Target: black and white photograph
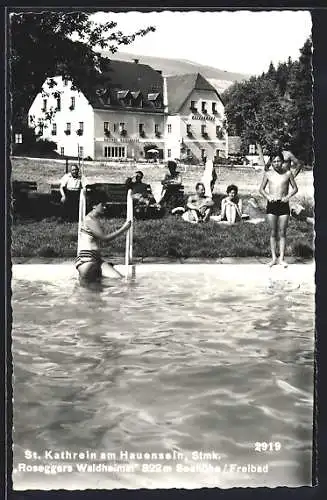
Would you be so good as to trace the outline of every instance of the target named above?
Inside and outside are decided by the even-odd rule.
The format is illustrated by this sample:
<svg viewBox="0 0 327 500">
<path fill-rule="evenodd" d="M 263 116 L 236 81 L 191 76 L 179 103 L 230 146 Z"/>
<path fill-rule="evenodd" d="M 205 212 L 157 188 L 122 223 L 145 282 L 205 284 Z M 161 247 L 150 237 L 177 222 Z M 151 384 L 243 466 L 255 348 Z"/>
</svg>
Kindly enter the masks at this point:
<svg viewBox="0 0 327 500">
<path fill-rule="evenodd" d="M 8 117 L 10 121 L 12 306 L 11 347 L 13 371 L 12 479 L 14 491 L 35 490 L 193 489 L 207 488 L 315 486 L 313 457 L 315 330 L 314 187 L 312 21 L 308 10 L 144 10 L 36 9 L 30 8 L 8 12 Z"/>
</svg>

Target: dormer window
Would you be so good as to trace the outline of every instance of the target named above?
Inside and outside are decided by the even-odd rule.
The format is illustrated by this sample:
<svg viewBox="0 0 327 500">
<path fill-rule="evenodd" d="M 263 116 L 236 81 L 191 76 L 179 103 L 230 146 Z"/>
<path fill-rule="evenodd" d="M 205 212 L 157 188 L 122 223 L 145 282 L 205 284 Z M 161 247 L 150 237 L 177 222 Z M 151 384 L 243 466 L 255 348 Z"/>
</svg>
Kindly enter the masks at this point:
<svg viewBox="0 0 327 500">
<path fill-rule="evenodd" d="M 132 105 L 136 107 L 143 107 L 143 102 L 142 95 L 140 91 L 133 91 L 135 92 L 131 92 L 132 100 L 133 100 L 133 104 Z"/>
<path fill-rule="evenodd" d="M 148 100 L 155 108 L 159 108 L 162 107 L 162 101 L 160 93 L 149 93 L 148 96 Z"/>
<path fill-rule="evenodd" d="M 121 91 L 117 91 L 117 99 L 121 105 L 130 107 L 132 104 L 132 98 L 131 94 L 129 90 L 119 90 Z"/>
</svg>

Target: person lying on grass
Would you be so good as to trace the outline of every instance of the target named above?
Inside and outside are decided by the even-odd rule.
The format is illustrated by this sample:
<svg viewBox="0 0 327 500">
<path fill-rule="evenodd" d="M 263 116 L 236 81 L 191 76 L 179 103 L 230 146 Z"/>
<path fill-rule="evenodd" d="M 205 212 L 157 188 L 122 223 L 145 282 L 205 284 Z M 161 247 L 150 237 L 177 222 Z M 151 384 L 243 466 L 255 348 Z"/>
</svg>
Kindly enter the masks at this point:
<svg viewBox="0 0 327 500">
<path fill-rule="evenodd" d="M 227 192 L 227 196 L 221 200 L 221 208 L 220 221 L 226 221 L 230 224 L 233 224 L 238 221 L 241 221 L 242 217 L 242 201 L 238 195 L 238 187 L 232 184 L 228 186 L 226 192 Z"/>
<path fill-rule="evenodd" d="M 200 182 L 196 184 L 196 194 L 189 196 L 186 206 L 187 208 L 186 212 L 182 214 L 182 218 L 186 221 L 192 223 L 207 222 L 210 217 L 214 203 L 211 198 L 205 195 L 205 187 L 203 183 Z"/>
<path fill-rule="evenodd" d="M 75 266 L 78 271 L 81 282 L 92 282 L 99 281 L 102 277 L 111 278 L 121 278 L 122 276 L 113 266 L 111 263 L 107 263 L 102 260 L 99 247 L 99 242 L 110 242 L 128 230 L 131 225 L 130 221 L 124 223 L 122 227 L 113 233 L 105 234 L 99 220 L 104 213 L 107 200 L 106 194 L 100 191 L 96 193 L 93 199 L 93 208 L 85 218 L 80 231 L 80 247 L 77 258 L 75 260 Z"/>
<path fill-rule="evenodd" d="M 270 238 L 270 243 L 272 258 L 270 266 L 277 264 L 276 246 L 277 242 L 278 231 L 279 229 L 279 263 L 287 268 L 287 264 L 284 259 L 286 240 L 286 232 L 290 214 L 289 199 L 298 192 L 298 188 L 290 168 L 290 159 L 285 160 L 281 151 L 278 154 L 271 158 L 271 162 L 273 170 L 264 172 L 263 179 L 259 191 L 262 196 L 267 200 L 267 207 L 266 211 L 269 224 L 271 229 Z M 268 187 L 268 193 L 266 190 Z"/>
</svg>

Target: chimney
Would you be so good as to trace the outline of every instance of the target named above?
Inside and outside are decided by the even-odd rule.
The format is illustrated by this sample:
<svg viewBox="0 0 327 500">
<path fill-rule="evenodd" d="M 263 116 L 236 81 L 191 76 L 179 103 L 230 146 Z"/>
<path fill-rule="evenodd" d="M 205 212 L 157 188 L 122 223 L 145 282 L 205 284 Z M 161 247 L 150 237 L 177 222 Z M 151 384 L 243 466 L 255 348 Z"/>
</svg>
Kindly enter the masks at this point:
<svg viewBox="0 0 327 500">
<path fill-rule="evenodd" d="M 139 59 L 134 59 L 134 63 L 137 64 L 139 63 Z"/>
<path fill-rule="evenodd" d="M 168 100 L 167 83 L 167 78 L 165 77 L 163 77 L 163 97 L 164 113 L 168 113 Z"/>
</svg>

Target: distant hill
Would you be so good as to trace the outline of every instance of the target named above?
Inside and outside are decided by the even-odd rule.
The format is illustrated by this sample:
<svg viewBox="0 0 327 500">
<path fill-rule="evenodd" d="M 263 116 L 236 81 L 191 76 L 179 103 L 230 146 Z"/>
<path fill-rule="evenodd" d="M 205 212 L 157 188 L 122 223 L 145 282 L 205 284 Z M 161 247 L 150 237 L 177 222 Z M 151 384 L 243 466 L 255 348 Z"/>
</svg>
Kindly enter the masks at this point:
<svg viewBox="0 0 327 500">
<path fill-rule="evenodd" d="M 157 70 L 161 70 L 164 76 L 168 76 L 186 74 L 195 73 L 199 72 L 216 88 L 218 92 L 222 92 L 234 82 L 243 80 L 249 78 L 249 75 L 225 71 L 220 69 L 190 61 L 150 56 L 137 55 L 129 53 L 120 52 L 113 54 L 103 51 L 102 54 L 111 59 L 127 61 L 133 61 L 134 59 L 138 59 L 140 63 L 149 65 Z"/>
</svg>

